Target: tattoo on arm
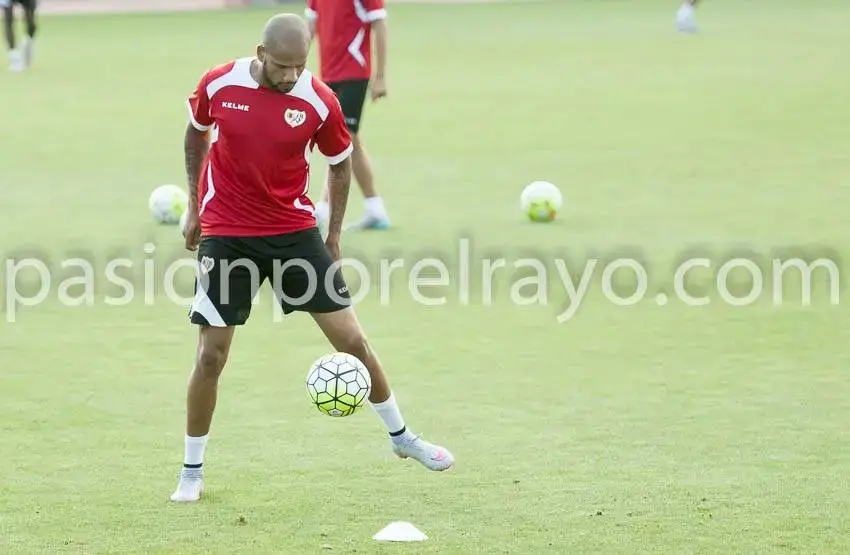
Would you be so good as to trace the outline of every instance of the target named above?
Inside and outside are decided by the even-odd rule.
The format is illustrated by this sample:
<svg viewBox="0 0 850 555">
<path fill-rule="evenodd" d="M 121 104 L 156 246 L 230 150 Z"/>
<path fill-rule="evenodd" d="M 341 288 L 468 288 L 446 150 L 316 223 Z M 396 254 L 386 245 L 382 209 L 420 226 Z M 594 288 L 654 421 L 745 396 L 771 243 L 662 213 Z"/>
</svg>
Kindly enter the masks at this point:
<svg viewBox="0 0 850 555">
<path fill-rule="evenodd" d="M 209 146 L 207 133 L 201 132 L 196 129 L 190 124 L 187 128 L 184 140 L 184 145 L 185 167 L 189 192 L 189 207 L 197 207 L 198 197 L 198 183 L 203 163 L 207 154 Z"/>
<path fill-rule="evenodd" d="M 351 179 L 351 157 L 339 164 L 330 166 L 329 171 L 329 180 L 330 212 L 328 228 L 328 235 L 339 235 L 341 230 L 348 199 Z"/>
</svg>

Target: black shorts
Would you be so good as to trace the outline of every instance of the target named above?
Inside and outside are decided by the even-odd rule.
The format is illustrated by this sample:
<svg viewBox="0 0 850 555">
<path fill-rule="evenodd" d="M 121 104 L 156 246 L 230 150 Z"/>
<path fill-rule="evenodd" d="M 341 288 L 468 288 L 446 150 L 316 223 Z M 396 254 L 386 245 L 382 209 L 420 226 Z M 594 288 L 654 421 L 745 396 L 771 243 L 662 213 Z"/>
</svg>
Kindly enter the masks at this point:
<svg viewBox="0 0 850 555">
<path fill-rule="evenodd" d="M 37 7 L 37 0 L 0 0 L 0 6 L 6 7 L 10 7 L 15 4 L 20 5 L 23 9 L 31 11 L 35 11 Z"/>
<path fill-rule="evenodd" d="M 344 115 L 346 124 L 349 130 L 353 133 L 358 133 L 369 84 L 369 79 L 363 79 L 361 80 L 350 80 L 331 83 L 327 85 L 334 91 L 338 98 Z"/>
<path fill-rule="evenodd" d="M 316 227 L 292 233 L 265 237 L 202 237 L 197 253 L 198 268 L 194 299 L 189 314 L 191 323 L 219 327 L 244 325 L 249 317 L 253 300 L 262 284 L 268 279 L 285 315 L 295 311 L 318 313 L 333 312 L 350 306 L 350 296 L 339 267 L 334 263 Z"/>
</svg>

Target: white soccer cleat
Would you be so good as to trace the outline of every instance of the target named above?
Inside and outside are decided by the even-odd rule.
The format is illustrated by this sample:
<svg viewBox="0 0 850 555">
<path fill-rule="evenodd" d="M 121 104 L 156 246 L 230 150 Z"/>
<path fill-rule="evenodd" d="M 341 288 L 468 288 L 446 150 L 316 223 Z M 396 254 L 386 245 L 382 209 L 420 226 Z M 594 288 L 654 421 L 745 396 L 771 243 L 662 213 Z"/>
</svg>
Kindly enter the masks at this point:
<svg viewBox="0 0 850 555">
<path fill-rule="evenodd" d="M 25 68 L 23 58 L 20 51 L 18 49 L 9 51 L 8 55 L 9 59 L 9 69 L 14 72 L 22 72 Z"/>
<path fill-rule="evenodd" d="M 384 216 L 378 216 L 370 214 L 366 214 L 362 219 L 355 223 L 351 224 L 344 229 L 347 231 L 382 230 L 387 230 L 390 226 L 390 222 L 388 217 Z"/>
<path fill-rule="evenodd" d="M 179 483 L 175 491 L 169 499 L 173 502 L 195 502 L 199 501 L 203 493 L 204 485 L 203 469 L 183 468 L 180 475 Z"/>
<path fill-rule="evenodd" d="M 683 4 L 677 12 L 676 17 L 677 28 L 680 32 L 687 33 L 697 33 L 697 27 L 695 19 L 695 10 L 693 6 L 689 4 Z"/>
<path fill-rule="evenodd" d="M 419 434 L 409 439 L 398 442 L 392 440 L 392 447 L 395 454 L 399 457 L 403 459 L 411 458 L 417 461 L 430 470 L 437 471 L 443 471 L 452 467 L 454 462 L 452 454 L 446 449 L 423 440 Z"/>
</svg>

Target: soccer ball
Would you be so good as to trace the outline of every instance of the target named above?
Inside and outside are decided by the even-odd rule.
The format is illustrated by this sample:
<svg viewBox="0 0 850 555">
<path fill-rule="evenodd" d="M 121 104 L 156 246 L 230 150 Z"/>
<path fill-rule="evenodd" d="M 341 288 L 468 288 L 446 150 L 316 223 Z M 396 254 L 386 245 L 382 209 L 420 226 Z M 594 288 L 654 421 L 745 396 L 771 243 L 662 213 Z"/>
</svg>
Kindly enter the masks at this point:
<svg viewBox="0 0 850 555">
<path fill-rule="evenodd" d="M 563 200 L 561 192 L 554 184 L 544 181 L 534 181 L 525 187 L 521 194 L 520 203 L 522 211 L 531 220 L 535 222 L 548 222 L 554 220 L 562 205 Z"/>
<path fill-rule="evenodd" d="M 162 185 L 153 190 L 149 198 L 149 208 L 156 221 L 167 224 L 177 224 L 187 208 L 188 204 L 188 194 L 181 188 L 175 185 Z"/>
<path fill-rule="evenodd" d="M 349 416 L 358 410 L 368 398 L 371 388 L 371 378 L 364 364 L 357 358 L 349 354 L 339 352 L 326 355 L 315 361 L 308 372 L 306 382 L 308 394 L 313 404 L 324 414 L 335 417 Z"/>
</svg>

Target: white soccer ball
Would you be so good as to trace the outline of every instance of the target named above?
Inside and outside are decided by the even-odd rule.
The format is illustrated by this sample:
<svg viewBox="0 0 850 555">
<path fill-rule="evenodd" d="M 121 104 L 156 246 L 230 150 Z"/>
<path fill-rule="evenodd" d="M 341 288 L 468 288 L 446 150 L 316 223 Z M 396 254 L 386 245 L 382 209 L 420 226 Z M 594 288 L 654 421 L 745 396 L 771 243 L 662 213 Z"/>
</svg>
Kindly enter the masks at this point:
<svg viewBox="0 0 850 555">
<path fill-rule="evenodd" d="M 315 361 L 308 371 L 306 382 L 307 390 L 312 403 L 324 414 L 335 417 L 342 417 L 351 415 L 364 405 L 369 396 L 371 388 L 371 380 L 368 370 L 358 358 L 346 353 L 337 352 L 326 355 Z"/>
<path fill-rule="evenodd" d="M 554 220 L 561 208 L 563 203 L 563 198 L 559 189 L 552 183 L 545 181 L 534 181 L 525 187 L 521 193 L 520 202 L 520 206 L 523 213 L 531 220 L 535 222 L 548 222 Z"/>
<path fill-rule="evenodd" d="M 168 224 L 178 224 L 182 216 L 186 211 L 188 204 L 188 194 L 181 188 L 176 185 L 169 184 L 160 186 L 154 189 L 149 198 L 149 208 L 154 218 L 157 222 Z"/>
</svg>

